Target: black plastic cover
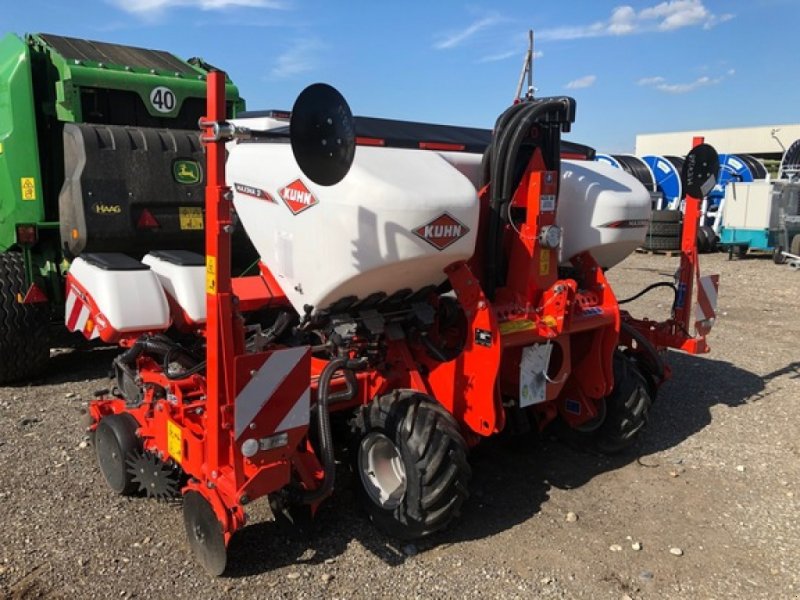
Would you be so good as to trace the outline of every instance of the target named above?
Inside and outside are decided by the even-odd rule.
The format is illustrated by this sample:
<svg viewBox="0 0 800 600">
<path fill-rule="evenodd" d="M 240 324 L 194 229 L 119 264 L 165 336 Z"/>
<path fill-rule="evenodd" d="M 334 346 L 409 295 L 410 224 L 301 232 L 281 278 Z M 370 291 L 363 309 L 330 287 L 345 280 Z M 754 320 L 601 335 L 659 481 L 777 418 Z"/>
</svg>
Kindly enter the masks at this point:
<svg viewBox="0 0 800 600">
<path fill-rule="evenodd" d="M 492 130 L 486 129 L 367 117 L 358 116 L 354 118 L 356 137 L 383 139 L 385 147 L 408 148 L 419 148 L 421 142 L 463 145 L 465 152 L 483 153 L 492 139 Z M 561 153 L 584 157 L 588 160 L 594 160 L 595 150 L 589 146 L 561 140 Z M 237 118 L 269 117 L 283 119 L 292 113 L 287 111 L 264 110 L 260 111 L 247 111 L 238 114 Z M 274 128 L 272 132 L 289 134 L 289 126 Z M 574 119 L 574 104 L 570 116 Z"/>
<path fill-rule="evenodd" d="M 165 262 L 179 266 L 205 266 L 205 256 L 194 252 L 183 250 L 159 250 L 157 251 L 150 251 L 150 255 Z"/>
<path fill-rule="evenodd" d="M 190 66 L 167 52 L 80 39 L 50 34 L 39 34 L 43 41 L 67 60 L 89 61 L 150 70 L 165 71 L 187 75 L 197 76 L 197 72 Z"/>
<path fill-rule="evenodd" d="M 112 271 L 128 271 L 149 270 L 150 267 L 124 254 L 118 253 L 84 253 L 81 256 L 86 262 L 103 270 Z"/>
<path fill-rule="evenodd" d="M 188 131 L 70 123 L 64 125 L 65 180 L 59 196 L 60 227 L 62 243 L 68 255 L 76 256 L 84 252 L 116 251 L 140 256 L 152 249 L 182 249 L 203 252 L 204 154 L 196 132 Z"/>
</svg>

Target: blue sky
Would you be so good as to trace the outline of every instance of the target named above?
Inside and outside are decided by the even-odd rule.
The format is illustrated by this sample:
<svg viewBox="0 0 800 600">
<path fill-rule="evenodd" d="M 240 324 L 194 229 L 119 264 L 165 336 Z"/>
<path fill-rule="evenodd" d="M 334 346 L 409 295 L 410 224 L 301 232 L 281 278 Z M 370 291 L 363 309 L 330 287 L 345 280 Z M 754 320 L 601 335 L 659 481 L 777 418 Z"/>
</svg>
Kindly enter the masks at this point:
<svg viewBox="0 0 800 600">
<path fill-rule="evenodd" d="M 796 43 L 800 21 L 800 3 L 796 0 L 648 0 L 635 2 L 514 0 L 504 2 L 411 0 L 399 2 L 327 0 L 29 0 L 22 2 L 5 1 L 0 18 L 1 29 L 17 33 L 46 32 L 167 50 L 183 58 L 198 55 L 229 72 L 252 108 L 288 108 L 306 84 L 323 80 L 341 89 L 356 114 L 474 126 L 489 127 L 512 99 L 527 43 L 527 29 L 534 28 L 536 39 L 535 83 L 539 96 L 572 94 L 578 101 L 577 120 L 570 138 L 609 152 L 633 151 L 636 133 L 791 123 L 800 122 L 800 82 L 797 77 Z"/>
</svg>

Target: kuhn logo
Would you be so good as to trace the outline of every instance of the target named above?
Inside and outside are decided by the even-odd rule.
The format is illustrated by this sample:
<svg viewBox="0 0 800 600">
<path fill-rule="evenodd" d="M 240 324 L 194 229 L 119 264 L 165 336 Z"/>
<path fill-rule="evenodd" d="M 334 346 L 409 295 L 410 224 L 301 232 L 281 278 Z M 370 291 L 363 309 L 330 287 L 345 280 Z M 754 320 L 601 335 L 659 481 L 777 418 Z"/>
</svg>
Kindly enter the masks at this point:
<svg viewBox="0 0 800 600">
<path fill-rule="evenodd" d="M 448 214 L 444 213 L 429 223 L 413 230 L 413 233 L 439 250 L 443 250 L 457 241 L 468 233 L 470 229 Z"/>
<path fill-rule="evenodd" d="M 317 204 L 318 200 L 299 178 L 279 191 L 280 196 L 292 213 L 296 215 L 305 210 Z"/>
</svg>

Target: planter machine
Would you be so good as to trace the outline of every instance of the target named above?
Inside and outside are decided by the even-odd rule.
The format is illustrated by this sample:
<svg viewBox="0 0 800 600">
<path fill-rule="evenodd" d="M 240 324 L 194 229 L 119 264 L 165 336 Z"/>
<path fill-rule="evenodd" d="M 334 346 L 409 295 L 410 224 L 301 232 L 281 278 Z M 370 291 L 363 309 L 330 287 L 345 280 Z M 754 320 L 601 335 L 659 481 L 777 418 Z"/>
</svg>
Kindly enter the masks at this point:
<svg viewBox="0 0 800 600">
<path fill-rule="evenodd" d="M 650 210 L 650 195 L 633 176 L 588 160 L 561 160 L 560 135 L 574 122 L 575 102 L 569 97 L 529 99 L 516 103 L 498 119 L 490 147 L 482 157 L 452 143 L 422 141 L 416 149 L 390 147 L 382 139 L 357 137 L 348 105 L 334 89 L 320 83 L 306 89 L 295 103 L 289 130 L 256 131 L 225 120 L 224 74 L 209 74 L 207 116 L 201 121 L 206 149 L 206 257 L 183 251 L 151 252 L 141 261 L 114 253 L 84 254 L 74 260 L 67 278 L 67 327 L 126 349 L 113 363 L 116 385 L 89 404 L 99 469 L 114 492 L 168 498 L 182 495 L 186 534 L 197 560 L 214 576 L 225 571 L 229 539 L 246 523 L 246 504 L 267 495 L 275 513 L 297 521 L 310 518 L 335 486 L 331 416 L 347 418 L 354 431 L 353 462 L 370 519 L 393 537 L 413 539 L 444 528 L 458 513 L 469 492 L 468 449 L 487 436 L 555 423 L 600 451 L 613 452 L 628 446 L 643 427 L 658 386 L 670 375 L 661 351 L 673 347 L 695 354 L 707 352 L 706 335 L 712 325 L 716 278 L 700 278 L 695 242 L 699 199 L 718 171 L 714 149 L 701 144 L 688 156 L 684 173 L 689 197 L 681 263 L 675 283 L 659 282 L 676 290 L 672 314 L 666 321 L 638 320 L 622 310 L 603 273 L 642 243 Z M 231 278 L 231 232 L 240 221 L 261 256 L 259 276 Z M 700 281 L 695 321 L 690 318 L 695 280 Z"/>
</svg>

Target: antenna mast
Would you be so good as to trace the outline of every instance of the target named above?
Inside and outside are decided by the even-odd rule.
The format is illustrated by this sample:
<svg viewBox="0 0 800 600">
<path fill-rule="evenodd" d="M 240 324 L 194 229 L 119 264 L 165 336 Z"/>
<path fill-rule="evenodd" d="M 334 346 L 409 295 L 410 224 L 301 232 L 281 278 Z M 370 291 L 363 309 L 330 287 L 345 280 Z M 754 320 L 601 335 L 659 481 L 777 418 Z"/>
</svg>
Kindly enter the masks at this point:
<svg viewBox="0 0 800 600">
<path fill-rule="evenodd" d="M 529 30 L 528 35 L 529 41 L 529 45 L 524 59 L 522 68 L 518 82 L 514 101 L 516 102 L 522 99 L 522 87 L 527 74 L 527 90 L 525 94 L 525 100 L 532 100 L 534 96 L 533 75 L 534 40 L 533 30 Z"/>
</svg>

